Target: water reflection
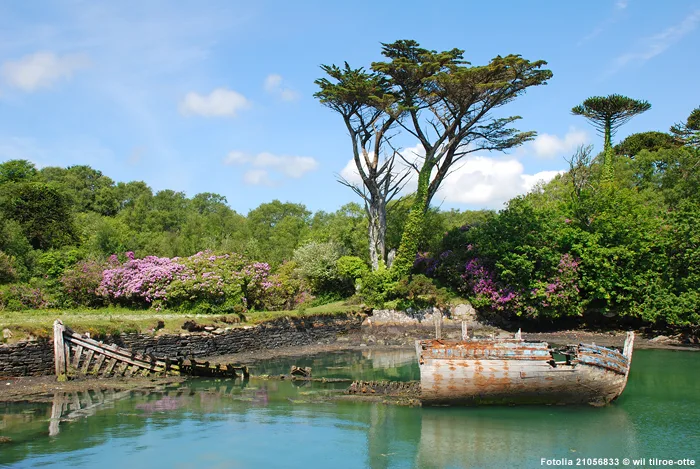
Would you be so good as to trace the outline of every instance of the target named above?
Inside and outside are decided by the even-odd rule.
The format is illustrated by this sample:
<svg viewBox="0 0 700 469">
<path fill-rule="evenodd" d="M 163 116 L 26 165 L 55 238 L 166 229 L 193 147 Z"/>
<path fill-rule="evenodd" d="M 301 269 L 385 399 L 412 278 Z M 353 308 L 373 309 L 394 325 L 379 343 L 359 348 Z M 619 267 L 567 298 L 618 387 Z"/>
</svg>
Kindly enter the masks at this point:
<svg viewBox="0 0 700 469">
<path fill-rule="evenodd" d="M 309 467 L 366 467 L 385 469 L 392 467 L 540 467 L 540 458 L 613 457 L 692 457 L 697 450 L 700 389 L 696 372 L 700 370 L 700 354 L 658 356 L 657 351 L 634 358 L 641 371 L 630 374 L 630 386 L 621 400 L 606 408 L 570 407 L 413 408 L 323 399 L 339 392 L 346 384 L 310 383 L 302 387 L 289 381 L 194 380 L 162 390 L 118 391 L 105 390 L 55 394 L 49 403 L 0 404 L 0 436 L 12 437 L 13 443 L 0 445 L 0 465 L 29 466 L 139 467 L 155 462 L 158 467 L 208 467 L 233 461 L 240 467 L 285 467 L 303 465 Z M 371 371 L 379 372 L 379 362 L 394 370 L 407 365 L 399 353 L 384 357 L 375 353 L 351 355 L 344 360 L 372 360 Z M 339 367 L 338 355 L 328 360 Z"/>
</svg>

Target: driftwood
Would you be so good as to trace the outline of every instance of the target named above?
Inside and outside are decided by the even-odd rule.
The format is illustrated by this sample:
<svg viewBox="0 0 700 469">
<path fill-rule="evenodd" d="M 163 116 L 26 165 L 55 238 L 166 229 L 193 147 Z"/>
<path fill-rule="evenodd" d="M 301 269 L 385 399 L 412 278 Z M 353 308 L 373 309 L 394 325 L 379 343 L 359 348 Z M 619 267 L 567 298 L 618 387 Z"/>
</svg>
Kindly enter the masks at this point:
<svg viewBox="0 0 700 469">
<path fill-rule="evenodd" d="M 311 378 L 311 367 L 307 367 L 301 368 L 303 367 L 292 366 L 290 371 L 290 375 L 297 377 L 304 378 Z"/>
</svg>

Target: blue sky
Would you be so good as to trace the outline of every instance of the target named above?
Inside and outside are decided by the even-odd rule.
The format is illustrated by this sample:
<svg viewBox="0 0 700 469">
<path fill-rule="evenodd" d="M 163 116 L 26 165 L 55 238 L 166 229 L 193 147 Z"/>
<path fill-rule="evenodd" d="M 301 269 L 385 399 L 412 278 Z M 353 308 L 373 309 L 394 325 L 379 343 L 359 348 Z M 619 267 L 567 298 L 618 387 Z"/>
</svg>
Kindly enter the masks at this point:
<svg viewBox="0 0 700 469">
<path fill-rule="evenodd" d="M 340 118 L 314 100 L 314 80 L 322 75 L 319 65 L 347 61 L 353 66 L 368 66 L 380 58 L 380 43 L 413 38 L 430 50 L 465 49 L 465 59 L 480 66 L 494 56 L 515 53 L 531 60 L 545 59 L 554 75 L 548 85 L 533 89 L 502 111 L 522 116 L 517 128 L 538 131 L 538 139 L 506 154 L 484 153 L 468 158 L 433 201 L 445 208 L 501 208 L 504 201 L 568 167 L 564 159 L 581 143 L 592 143 L 599 149 L 602 141 L 583 118 L 570 115 L 570 108 L 590 96 L 618 93 L 649 101 L 653 108 L 621 128 L 615 140 L 638 131 L 663 130 L 684 119 L 700 104 L 698 49 L 700 45 L 700 0 L 667 2 L 628 0 L 580 2 L 415 2 L 351 2 L 123 1 L 119 2 L 76 0 L 21 2 L 1 0 L 0 5 L 0 160 L 29 159 L 39 167 L 87 164 L 117 181 L 143 180 L 155 190 L 171 189 L 187 193 L 214 192 L 226 196 L 231 207 L 242 213 L 274 199 L 304 203 L 309 209 L 333 211 L 356 196 L 334 179 L 339 172 L 350 179 L 350 142 Z M 409 150 L 418 143 L 399 136 L 398 144 Z"/>
</svg>

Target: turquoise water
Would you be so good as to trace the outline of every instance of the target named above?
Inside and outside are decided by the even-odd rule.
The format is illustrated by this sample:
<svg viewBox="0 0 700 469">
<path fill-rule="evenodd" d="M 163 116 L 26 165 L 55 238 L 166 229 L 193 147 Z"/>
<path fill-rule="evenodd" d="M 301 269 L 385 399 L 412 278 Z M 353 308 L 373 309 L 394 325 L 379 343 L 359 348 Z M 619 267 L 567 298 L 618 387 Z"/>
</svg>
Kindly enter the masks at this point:
<svg viewBox="0 0 700 469">
<path fill-rule="evenodd" d="M 620 399 L 608 407 L 546 407 L 414 408 L 362 402 L 330 401 L 318 399 L 345 384 L 300 386 L 284 381 L 229 381 L 195 380 L 163 392 L 87 393 L 54 396 L 58 406 L 65 402 L 62 418 L 72 421 L 51 421 L 52 404 L 0 404 L 0 435 L 12 438 L 12 443 L 0 444 L 0 467 L 171 468 L 264 468 L 287 467 L 324 468 L 462 468 L 559 467 L 563 464 L 541 465 L 541 458 L 571 460 L 574 465 L 581 458 L 617 458 L 621 468 L 623 459 L 647 458 L 648 464 L 627 467 L 652 467 L 648 458 L 694 459 L 696 467 L 700 466 L 700 353 L 639 350 L 635 354 L 628 387 Z M 275 374 L 288 372 L 290 364 L 312 367 L 315 376 L 373 379 L 417 379 L 418 370 L 410 351 L 327 354 L 323 356 L 258 363 L 255 373 Z M 584 459 L 582 467 L 592 467 Z"/>
</svg>

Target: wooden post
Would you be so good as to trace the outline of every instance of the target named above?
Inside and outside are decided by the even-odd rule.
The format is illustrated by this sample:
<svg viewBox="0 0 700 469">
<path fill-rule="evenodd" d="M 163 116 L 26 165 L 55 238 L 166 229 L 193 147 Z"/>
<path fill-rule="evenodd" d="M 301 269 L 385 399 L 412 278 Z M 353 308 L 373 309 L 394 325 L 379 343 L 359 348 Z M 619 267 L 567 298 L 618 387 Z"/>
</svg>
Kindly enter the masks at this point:
<svg viewBox="0 0 700 469">
<path fill-rule="evenodd" d="M 64 338 L 63 334 L 65 327 L 59 318 L 54 323 L 54 351 L 55 373 L 59 381 L 65 381 L 67 372 L 66 362 Z"/>
<path fill-rule="evenodd" d="M 436 311 L 436 309 L 434 309 L 435 331 L 435 338 L 437 339 L 441 339 L 442 314 L 442 312 L 440 311 Z"/>
<path fill-rule="evenodd" d="M 462 320 L 462 340 L 465 341 L 468 339 L 468 333 L 467 322 L 466 320 Z"/>
</svg>

